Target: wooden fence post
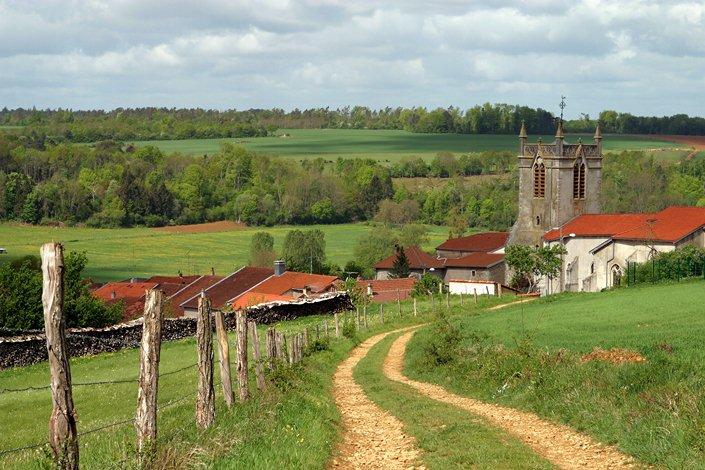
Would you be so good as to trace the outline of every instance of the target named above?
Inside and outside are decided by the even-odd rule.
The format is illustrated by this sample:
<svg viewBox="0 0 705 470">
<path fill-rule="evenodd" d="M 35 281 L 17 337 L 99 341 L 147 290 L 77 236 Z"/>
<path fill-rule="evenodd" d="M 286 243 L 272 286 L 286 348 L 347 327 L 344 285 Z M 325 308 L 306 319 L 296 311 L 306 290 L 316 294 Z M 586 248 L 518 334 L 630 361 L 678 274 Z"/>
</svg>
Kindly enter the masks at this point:
<svg viewBox="0 0 705 470">
<path fill-rule="evenodd" d="M 253 359 L 255 362 L 255 371 L 258 391 L 263 391 L 265 387 L 264 373 L 262 361 L 259 341 L 257 327 L 256 323 L 253 321 L 248 322 L 250 331 L 252 346 Z"/>
<path fill-rule="evenodd" d="M 334 315 L 335 328 L 335 332 L 336 338 L 340 338 L 339 316 L 338 313 L 338 312 L 335 312 Z"/>
<path fill-rule="evenodd" d="M 450 309 L 450 296 L 449 298 L 450 293 L 448 291 L 446 294 L 446 308 L 449 309 Z"/>
<path fill-rule="evenodd" d="M 477 291 L 478 290 L 474 289 L 474 301 L 476 306 L 478 302 L 478 296 Z"/>
<path fill-rule="evenodd" d="M 238 310 L 236 314 L 237 355 L 237 366 L 238 382 L 239 398 L 241 402 L 249 399 L 248 376 L 247 334 L 247 327 L 246 312 L 243 310 Z"/>
<path fill-rule="evenodd" d="M 276 331 L 275 336 L 276 358 L 282 362 L 286 362 L 286 348 L 285 335 Z"/>
<path fill-rule="evenodd" d="M 305 327 L 302 333 L 302 348 L 308 346 L 309 344 L 309 336 L 308 327 Z"/>
<path fill-rule="evenodd" d="M 356 307 L 355 315 L 356 325 L 356 329 L 358 332 L 361 328 L 360 314 L 359 307 Z"/>
<path fill-rule="evenodd" d="M 398 316 L 401 317 L 402 315 L 401 303 L 400 298 L 400 293 L 398 288 L 397 290 L 397 300 L 398 312 Z"/>
<path fill-rule="evenodd" d="M 154 456 L 157 433 L 157 407 L 158 375 L 163 317 L 163 291 L 153 289 L 146 292 L 143 320 L 143 328 L 140 351 L 140 368 L 137 397 L 138 401 L 135 420 L 135 426 L 137 437 L 137 452 L 138 460 L 143 464 Z"/>
<path fill-rule="evenodd" d="M 288 341 L 287 342 L 288 348 L 289 364 L 292 365 L 295 363 L 296 357 L 296 335 L 291 335 Z"/>
<path fill-rule="evenodd" d="M 461 289 L 460 294 L 460 302 L 461 308 L 464 304 L 463 299 L 463 293 Z"/>
<path fill-rule="evenodd" d="M 41 248 L 43 280 L 42 299 L 49 366 L 51 376 L 50 381 L 53 407 L 49 423 L 51 445 L 57 467 L 64 469 L 79 469 L 79 451 L 76 420 L 72 392 L 71 374 L 65 332 L 65 321 L 63 309 L 64 295 L 63 275 L 64 271 L 63 246 L 57 243 L 46 243 Z"/>
<path fill-rule="evenodd" d="M 229 344 L 227 332 L 224 323 L 223 312 L 217 309 L 214 314 L 219 351 L 219 368 L 222 387 L 225 402 L 228 408 L 232 407 L 234 400 L 232 385 L 230 363 Z M 210 311 L 210 301 L 208 301 L 208 311 Z"/>
<path fill-rule="evenodd" d="M 274 367 L 274 363 L 277 357 L 276 338 L 276 332 L 274 328 L 268 328 L 266 335 L 266 351 L 269 369 L 272 370 Z"/>
<path fill-rule="evenodd" d="M 414 316 L 417 316 L 417 300 L 415 296 L 413 299 L 413 312 Z"/>
<path fill-rule="evenodd" d="M 368 316 L 367 308 L 367 304 L 366 303 L 363 307 L 363 313 L 365 329 L 369 329 Z"/>
<path fill-rule="evenodd" d="M 196 423 L 199 428 L 204 429 L 210 427 L 213 423 L 215 419 L 215 397 L 213 381 L 213 356 L 212 327 L 209 304 L 208 300 L 202 292 L 198 300 L 197 333 L 196 331 L 198 362 L 198 387 L 196 405 Z"/>
<path fill-rule="evenodd" d="M 383 304 L 380 304 L 380 306 L 379 311 L 381 324 L 384 324 L 384 317 L 383 308 Z"/>
</svg>

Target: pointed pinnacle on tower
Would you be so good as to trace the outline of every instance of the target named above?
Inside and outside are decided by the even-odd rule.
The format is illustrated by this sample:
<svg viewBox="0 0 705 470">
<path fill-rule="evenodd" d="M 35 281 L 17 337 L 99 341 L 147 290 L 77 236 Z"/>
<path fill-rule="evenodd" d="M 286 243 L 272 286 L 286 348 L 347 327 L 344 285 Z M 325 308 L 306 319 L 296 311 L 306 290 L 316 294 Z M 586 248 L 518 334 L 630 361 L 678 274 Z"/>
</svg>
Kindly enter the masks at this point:
<svg viewBox="0 0 705 470">
<path fill-rule="evenodd" d="M 594 140 L 597 141 L 602 139 L 602 136 L 599 122 L 598 121 L 596 128 L 594 136 Z"/>
<path fill-rule="evenodd" d="M 562 120 L 559 120 L 555 137 L 559 139 L 563 139 L 564 137 L 563 127 Z"/>
<path fill-rule="evenodd" d="M 521 138 L 525 139 L 528 137 L 525 126 L 525 122 L 523 119 L 521 122 L 521 130 L 520 128 L 519 138 Z"/>
</svg>

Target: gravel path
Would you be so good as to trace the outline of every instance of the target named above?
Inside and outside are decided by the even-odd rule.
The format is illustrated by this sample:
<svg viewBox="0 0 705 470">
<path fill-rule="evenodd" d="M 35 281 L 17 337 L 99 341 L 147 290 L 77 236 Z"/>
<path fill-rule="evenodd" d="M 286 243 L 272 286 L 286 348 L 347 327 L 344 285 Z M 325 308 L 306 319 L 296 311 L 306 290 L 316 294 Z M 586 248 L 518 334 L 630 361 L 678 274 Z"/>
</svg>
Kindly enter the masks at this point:
<svg viewBox="0 0 705 470">
<path fill-rule="evenodd" d="M 567 469 L 613 469 L 634 468 L 635 464 L 632 458 L 620 452 L 614 447 L 604 445 L 566 426 L 546 421 L 531 413 L 491 404 L 454 394 L 437 385 L 412 380 L 403 375 L 403 365 L 406 346 L 415 331 L 411 331 L 402 335 L 394 342 L 384 363 L 383 371 L 389 379 L 410 385 L 422 394 L 435 400 L 453 405 L 485 418 L 490 423 L 514 435 L 524 442 L 536 452 L 560 468 Z"/>
<path fill-rule="evenodd" d="M 355 348 L 347 359 L 340 364 L 334 376 L 333 389 L 334 398 L 342 416 L 343 431 L 342 440 L 337 450 L 337 454 L 331 462 L 328 468 L 337 469 L 396 469 L 425 468 L 419 465 L 420 454 L 413 437 L 404 433 L 402 423 L 393 416 L 379 407 L 366 396 L 363 390 L 353 379 L 353 369 L 372 347 L 388 335 L 405 329 L 376 335 L 368 339 Z"/>
</svg>

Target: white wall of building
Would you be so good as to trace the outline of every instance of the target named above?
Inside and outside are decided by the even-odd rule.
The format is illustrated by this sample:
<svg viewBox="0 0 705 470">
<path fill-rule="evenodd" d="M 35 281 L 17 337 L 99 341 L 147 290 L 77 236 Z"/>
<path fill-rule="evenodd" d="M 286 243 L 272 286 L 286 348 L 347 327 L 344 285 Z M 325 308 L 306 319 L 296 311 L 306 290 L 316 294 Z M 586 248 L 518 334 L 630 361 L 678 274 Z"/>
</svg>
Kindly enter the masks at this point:
<svg viewBox="0 0 705 470">
<path fill-rule="evenodd" d="M 493 282 L 462 281 L 456 280 L 452 280 L 448 282 L 449 289 L 449 293 L 453 295 L 467 294 L 468 295 L 497 295 L 497 284 Z"/>
</svg>

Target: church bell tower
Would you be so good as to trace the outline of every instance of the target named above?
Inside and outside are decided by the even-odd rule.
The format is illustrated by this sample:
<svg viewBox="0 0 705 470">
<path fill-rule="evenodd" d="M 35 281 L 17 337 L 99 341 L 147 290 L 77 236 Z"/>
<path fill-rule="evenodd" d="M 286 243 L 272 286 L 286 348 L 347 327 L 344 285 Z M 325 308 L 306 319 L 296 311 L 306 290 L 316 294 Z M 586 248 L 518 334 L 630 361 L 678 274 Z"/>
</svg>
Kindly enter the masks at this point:
<svg viewBox="0 0 705 470">
<path fill-rule="evenodd" d="M 539 137 L 535 143 L 529 143 L 526 128 L 523 121 L 519 136 L 519 154 L 518 158 L 519 186 L 518 218 L 511 231 L 509 244 L 541 245 L 541 237 L 546 231 L 560 226 L 576 216 L 586 213 L 600 213 L 600 193 L 602 177 L 602 135 L 598 124 L 594 137 L 594 143 L 584 145 L 581 138 L 575 143 L 566 143 L 561 119 L 558 124 L 554 142 L 545 145 Z"/>
</svg>

